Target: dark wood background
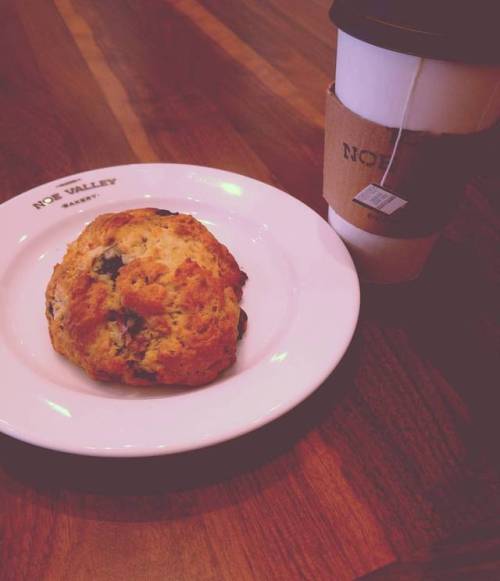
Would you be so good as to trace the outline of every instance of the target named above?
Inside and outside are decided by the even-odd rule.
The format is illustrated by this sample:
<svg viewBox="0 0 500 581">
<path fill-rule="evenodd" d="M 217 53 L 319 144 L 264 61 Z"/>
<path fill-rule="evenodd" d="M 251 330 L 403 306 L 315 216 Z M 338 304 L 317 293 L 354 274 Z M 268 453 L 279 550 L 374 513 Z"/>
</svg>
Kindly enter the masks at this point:
<svg viewBox="0 0 500 581">
<path fill-rule="evenodd" d="M 499 408 L 500 398 L 498 301 L 500 272 L 498 204 L 500 147 L 496 142 L 465 193 L 460 208 L 419 281 L 399 287 L 362 287 L 362 313 L 355 338 L 342 363 L 313 396 L 285 417 L 254 433 L 210 449 L 164 458 L 119 460 L 78 457 L 46 451 L 0 435 L 0 580 L 39 580 L 349 580 L 368 575 L 367 579 L 478 580 L 500 579 Z M 0 196 L 3 201 L 36 185 L 81 170 L 133 162 L 186 162 L 232 170 L 277 185 L 326 216 L 322 192 L 324 93 L 334 73 L 335 31 L 328 19 L 329 0 L 1 0 L 0 9 Z"/>
</svg>

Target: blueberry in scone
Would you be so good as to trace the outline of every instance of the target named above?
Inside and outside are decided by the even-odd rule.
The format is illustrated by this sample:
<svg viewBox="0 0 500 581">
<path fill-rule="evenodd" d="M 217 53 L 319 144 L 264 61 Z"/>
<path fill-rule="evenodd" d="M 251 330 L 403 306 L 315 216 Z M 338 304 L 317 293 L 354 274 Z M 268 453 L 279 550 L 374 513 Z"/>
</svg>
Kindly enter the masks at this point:
<svg viewBox="0 0 500 581">
<path fill-rule="evenodd" d="M 101 215 L 92 222 L 68 248 L 62 262 L 55 267 L 46 291 L 46 312 L 51 340 L 55 350 L 82 368 L 94 379 L 138 385 L 169 384 L 196 386 L 210 382 L 236 361 L 237 341 L 246 330 L 247 316 L 239 306 L 246 277 L 229 251 L 193 216 L 161 209 L 146 208 Z"/>
</svg>

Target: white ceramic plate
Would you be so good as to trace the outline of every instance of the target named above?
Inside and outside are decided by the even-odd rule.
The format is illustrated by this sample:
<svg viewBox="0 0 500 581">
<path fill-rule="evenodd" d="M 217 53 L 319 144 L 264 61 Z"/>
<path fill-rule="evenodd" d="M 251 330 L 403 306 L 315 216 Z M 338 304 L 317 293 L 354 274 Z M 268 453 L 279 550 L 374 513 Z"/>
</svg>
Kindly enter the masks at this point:
<svg viewBox="0 0 500 581">
<path fill-rule="evenodd" d="M 236 174 L 203 167 L 171 164 L 143 164 L 105 168 L 63 178 L 30 190 L 0 206 L 1 249 L 0 258 L 0 430 L 16 438 L 50 449 L 95 456 L 146 456 L 184 451 L 211 445 L 251 431 L 285 413 L 316 389 L 336 366 L 350 342 L 357 321 L 359 306 L 359 284 L 353 264 L 342 242 L 323 219 L 296 199 L 266 184 Z M 249 278 L 244 290 L 243 306 L 249 317 L 248 330 L 239 346 L 238 363 L 212 384 L 199 389 L 139 388 L 95 382 L 51 349 L 44 312 L 44 293 L 54 265 L 62 258 L 67 244 L 98 214 L 135 207 L 158 207 L 192 214 L 206 225 L 230 249 Z"/>
</svg>

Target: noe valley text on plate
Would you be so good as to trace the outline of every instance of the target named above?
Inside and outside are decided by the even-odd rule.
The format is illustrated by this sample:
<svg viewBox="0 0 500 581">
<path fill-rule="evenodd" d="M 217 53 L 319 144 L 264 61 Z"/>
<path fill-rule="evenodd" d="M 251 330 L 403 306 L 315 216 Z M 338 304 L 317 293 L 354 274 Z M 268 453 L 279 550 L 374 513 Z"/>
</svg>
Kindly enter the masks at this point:
<svg viewBox="0 0 500 581">
<path fill-rule="evenodd" d="M 74 185 L 68 187 L 61 191 L 53 193 L 31 204 L 36 210 L 40 210 L 57 202 L 62 200 L 67 196 L 75 196 L 75 194 L 84 194 L 91 190 L 115 185 L 117 181 L 116 177 Z M 96 198 L 96 193 L 91 195 L 87 195 L 63 205 L 65 208 L 76 204 L 77 203 L 84 203 Z M 76 183 L 80 179 L 71 181 L 70 183 Z"/>
</svg>

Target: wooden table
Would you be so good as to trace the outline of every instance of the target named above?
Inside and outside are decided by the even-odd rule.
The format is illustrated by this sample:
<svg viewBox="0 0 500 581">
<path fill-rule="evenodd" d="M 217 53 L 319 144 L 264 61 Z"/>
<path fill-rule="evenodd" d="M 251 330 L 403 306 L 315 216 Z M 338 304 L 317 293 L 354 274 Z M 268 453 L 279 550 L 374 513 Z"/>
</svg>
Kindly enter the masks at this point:
<svg viewBox="0 0 500 581">
<path fill-rule="evenodd" d="M 312 397 L 284 417 L 252 434 L 212 448 L 170 457 L 123 460 L 78 457 L 47 451 L 0 436 L 0 579 L 4 580 L 349 580 L 373 573 L 373 579 L 500 579 L 498 319 L 498 196 L 498 175 L 477 179 L 468 187 L 460 210 L 439 244 L 426 271 L 418 282 L 398 288 L 363 287 L 361 316 L 356 336 L 342 363 Z M 207 165 L 243 173 L 286 190 L 325 216 L 327 207 L 322 197 L 324 91 L 333 75 L 335 32 L 327 17 L 327 0 L 5 0 L 0 3 L 1 198 L 5 200 L 38 184 L 82 170 L 132 162 L 180 162 Z"/>
</svg>

